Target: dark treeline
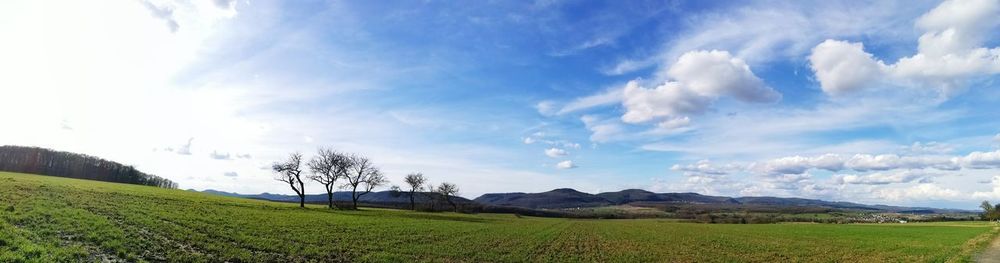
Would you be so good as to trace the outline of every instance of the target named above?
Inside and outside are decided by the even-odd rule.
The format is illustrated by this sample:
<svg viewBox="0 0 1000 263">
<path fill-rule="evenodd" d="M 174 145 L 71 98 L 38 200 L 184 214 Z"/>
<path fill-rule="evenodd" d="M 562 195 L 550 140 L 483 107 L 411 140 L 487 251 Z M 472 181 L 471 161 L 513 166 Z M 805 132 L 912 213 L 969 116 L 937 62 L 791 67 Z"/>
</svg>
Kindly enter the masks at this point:
<svg viewBox="0 0 1000 263">
<path fill-rule="evenodd" d="M 76 153 L 56 151 L 48 149 L 35 147 L 7 146 L 0 146 L 0 171 L 27 173 L 61 177 L 143 185 L 174 189 L 178 187 L 175 182 L 157 176 L 144 173 L 130 166 L 92 156 Z"/>
</svg>

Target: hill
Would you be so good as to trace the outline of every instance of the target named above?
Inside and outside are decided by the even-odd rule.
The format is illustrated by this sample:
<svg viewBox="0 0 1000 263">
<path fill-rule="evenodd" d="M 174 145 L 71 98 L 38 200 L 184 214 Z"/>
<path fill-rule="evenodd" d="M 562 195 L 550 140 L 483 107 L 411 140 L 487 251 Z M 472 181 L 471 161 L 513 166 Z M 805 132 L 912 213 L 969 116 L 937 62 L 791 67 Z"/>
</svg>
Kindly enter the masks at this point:
<svg viewBox="0 0 1000 263">
<path fill-rule="evenodd" d="M 606 206 L 612 204 L 608 200 L 601 197 L 566 188 L 561 188 L 546 192 L 529 194 L 521 193 L 486 194 L 475 199 L 476 202 L 487 205 L 504 206 L 531 208 L 561 208 L 584 207 Z"/>
<path fill-rule="evenodd" d="M 804 262 L 967 262 L 998 233 L 986 222 L 915 223 L 907 224 L 702 224 L 656 219 L 624 220 L 576 220 L 557 218 L 516 217 L 509 214 L 428 213 L 386 209 L 331 210 L 315 204 L 300 209 L 296 204 L 256 200 L 145 186 L 0 172 L 0 262 L 521 262 Z"/>
<path fill-rule="evenodd" d="M 595 194 L 584 193 L 571 189 L 562 188 L 540 193 L 503 193 L 485 194 L 473 200 L 483 205 L 504 206 L 537 209 L 564 209 L 586 207 L 596 207 L 614 205 L 628 205 L 644 207 L 655 207 L 674 211 L 678 210 L 689 209 L 724 211 L 755 211 L 799 213 L 804 212 L 853 211 L 891 212 L 900 213 L 967 213 L 971 211 L 920 207 L 906 207 L 879 205 L 869 205 L 847 202 L 835 202 L 812 199 L 775 197 L 737 197 L 711 196 L 694 193 L 654 193 L 649 191 L 637 189 L 629 189 L 616 192 L 607 192 Z"/>
<path fill-rule="evenodd" d="M 177 188 L 177 184 L 170 180 L 153 175 L 144 173 L 131 166 L 107 160 L 94 156 L 35 147 L 9 146 L 0 146 L 0 171 L 28 173 L 52 176 L 134 184 L 154 186 L 165 188 Z"/>
<path fill-rule="evenodd" d="M 401 205 L 410 205 L 409 192 L 401 192 L 396 196 L 390 191 L 380 191 L 366 194 L 362 196 L 359 201 L 364 204 L 373 205 L 390 206 L 395 207 Z M 283 202 L 299 202 L 299 197 L 295 195 L 288 195 L 264 193 L 260 194 L 242 194 L 213 190 L 209 189 L 200 192 L 210 194 L 234 197 Z M 441 200 L 441 194 L 421 192 L 414 195 L 414 201 L 419 204 L 427 204 L 433 201 L 432 197 Z M 328 203 L 327 194 L 308 194 L 304 197 L 307 203 Z M 334 201 L 340 203 L 346 203 L 351 202 L 351 192 L 343 191 L 334 192 Z M 457 204 L 469 204 L 474 203 L 473 201 L 462 197 L 452 196 L 451 200 Z"/>
</svg>

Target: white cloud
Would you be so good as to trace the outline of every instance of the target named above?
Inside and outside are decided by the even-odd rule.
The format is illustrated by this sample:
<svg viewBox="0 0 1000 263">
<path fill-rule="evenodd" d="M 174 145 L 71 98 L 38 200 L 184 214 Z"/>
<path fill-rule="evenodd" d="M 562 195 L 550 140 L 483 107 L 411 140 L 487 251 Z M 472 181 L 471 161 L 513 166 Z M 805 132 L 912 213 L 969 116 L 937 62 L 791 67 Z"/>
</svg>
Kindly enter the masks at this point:
<svg viewBox="0 0 1000 263">
<path fill-rule="evenodd" d="M 179 147 L 176 151 L 176 153 L 183 155 L 191 155 L 191 150 L 192 142 L 194 138 L 192 137 L 187 140 L 187 143 Z"/>
<path fill-rule="evenodd" d="M 713 51 L 694 51 L 683 54 L 666 74 L 701 96 L 712 97 L 729 96 L 744 102 L 770 103 L 780 100 L 781 95 L 763 83 L 750 69 L 746 62 L 741 59 L 733 57 L 728 51 L 711 50 Z"/>
<path fill-rule="evenodd" d="M 626 86 L 624 91 L 625 97 L 623 103 L 627 111 L 621 118 L 625 123 L 639 123 L 646 122 L 661 117 L 676 117 L 694 114 L 699 114 L 705 111 L 709 106 L 712 101 L 712 98 L 700 96 L 683 87 L 680 83 L 674 82 L 669 82 L 659 86 L 654 89 L 648 89 L 641 87 L 637 81 L 631 81 Z"/>
<path fill-rule="evenodd" d="M 909 153 L 914 154 L 943 154 L 948 153 L 954 151 L 954 146 L 946 143 L 934 142 L 923 143 L 921 142 L 915 142 L 904 150 Z"/>
<path fill-rule="evenodd" d="M 179 24 L 177 22 L 174 18 L 174 9 L 172 6 L 160 5 L 155 4 L 148 0 L 144 0 L 142 3 L 144 7 L 148 9 L 153 16 L 164 21 L 171 32 L 177 32 L 179 28 Z"/>
<path fill-rule="evenodd" d="M 857 171 L 881 171 L 899 169 L 918 169 L 933 168 L 941 170 L 954 170 L 959 169 L 949 157 L 933 156 L 901 156 L 894 154 L 882 154 L 878 155 L 864 154 L 857 154 L 843 161 L 843 167 L 849 169 Z"/>
<path fill-rule="evenodd" d="M 556 167 L 559 169 L 571 169 L 579 167 L 570 160 L 566 160 L 558 163 L 557 163 Z"/>
<path fill-rule="evenodd" d="M 864 87 L 877 85 L 878 79 L 883 73 L 886 67 L 881 61 L 874 60 L 872 55 L 864 52 L 862 43 L 849 43 L 844 41 L 826 40 L 814 48 L 809 58 L 810 64 L 818 79 L 824 92 L 833 95 L 840 95 L 854 92 Z"/>
<path fill-rule="evenodd" d="M 863 46 L 859 43 L 854 44 L 842 41 L 828 40 L 817 46 L 810 57 L 813 65 L 813 69 L 820 81 L 824 91 L 831 95 L 842 95 L 853 91 L 878 87 L 877 83 L 869 83 L 878 78 L 887 77 L 902 85 L 937 88 L 943 95 L 949 95 L 964 87 L 967 78 L 979 75 L 1000 73 L 1000 48 L 983 48 L 984 37 L 999 24 L 996 18 L 1000 16 L 1000 2 L 989 0 L 950 0 L 944 2 L 920 18 L 915 25 L 925 33 L 918 39 L 918 51 L 915 55 L 899 59 L 895 64 L 887 65 L 862 50 Z"/>
<path fill-rule="evenodd" d="M 676 171 L 681 171 L 694 173 L 699 174 L 720 175 L 724 175 L 728 173 L 727 171 L 733 167 L 728 167 L 728 169 L 724 167 L 717 167 L 712 164 L 709 160 L 701 160 L 693 164 L 683 165 L 676 164 L 671 167 L 671 170 Z"/>
<path fill-rule="evenodd" d="M 625 130 L 621 125 L 611 120 L 602 120 L 595 116 L 591 115 L 583 115 L 580 119 L 591 133 L 590 140 L 594 142 L 608 142 L 614 140 L 623 139 Z"/>
<path fill-rule="evenodd" d="M 945 200 L 958 198 L 963 196 L 963 194 L 957 190 L 945 188 L 934 184 L 919 184 L 906 188 L 895 188 L 879 189 L 873 192 L 873 195 L 878 198 L 892 201 L 911 200 Z"/>
<path fill-rule="evenodd" d="M 228 153 L 220 153 L 216 151 L 213 151 L 213 152 L 209 154 L 210 158 L 218 160 L 232 160 L 232 158 L 230 154 Z"/>
<path fill-rule="evenodd" d="M 554 102 L 546 100 L 547 101 L 543 101 L 536 103 L 535 108 L 541 115 L 548 116 L 554 115 L 556 112 L 556 106 Z"/>
<path fill-rule="evenodd" d="M 681 118 L 686 116 L 705 112 L 715 100 L 721 97 L 730 97 L 742 102 L 755 103 L 772 103 L 781 99 L 781 94 L 764 84 L 749 68 L 743 60 L 732 57 L 727 51 L 697 51 L 689 52 L 680 57 L 667 73 L 674 81 L 669 81 L 653 89 L 642 88 L 638 81 L 629 81 L 624 90 L 623 105 L 627 110 L 621 119 L 627 123 L 640 123 L 663 117 Z"/>
<path fill-rule="evenodd" d="M 866 1 L 862 3 L 838 1 L 799 1 L 778 3 L 769 1 L 763 1 L 721 9 L 717 12 L 700 13 L 686 18 L 688 27 L 682 30 L 658 52 L 639 58 L 625 58 L 615 65 L 602 70 L 605 74 L 620 75 L 663 63 L 670 63 L 688 51 L 711 49 L 727 50 L 755 65 L 786 59 L 798 59 L 818 43 L 828 38 L 834 38 L 878 35 L 883 36 L 905 36 L 912 33 L 912 19 L 927 11 L 932 1 Z"/>
<path fill-rule="evenodd" d="M 605 92 L 589 96 L 577 98 L 561 107 L 556 114 L 560 115 L 584 110 L 596 107 L 616 104 L 621 102 L 623 97 L 623 89 L 619 87 L 606 90 Z"/>
<path fill-rule="evenodd" d="M 895 154 L 856 154 L 848 156 L 830 153 L 812 157 L 796 156 L 791 156 L 750 163 L 749 165 L 742 165 L 737 162 L 720 165 L 713 165 L 707 160 L 699 161 L 695 164 L 681 165 L 675 165 L 671 168 L 677 171 L 704 172 L 710 168 L 714 171 L 742 171 L 765 175 L 804 174 L 811 170 L 816 169 L 837 172 L 848 170 L 859 172 L 935 169 L 942 171 L 954 171 L 962 169 L 1000 169 L 1000 150 L 989 152 L 972 152 L 966 155 L 926 155 L 902 156 Z M 726 169 L 713 168 L 711 167 L 726 167 Z"/>
<path fill-rule="evenodd" d="M 223 175 L 227 177 L 238 177 L 238 173 L 236 172 L 225 172 Z"/>
<path fill-rule="evenodd" d="M 532 144 L 536 142 L 536 140 L 534 138 L 530 137 L 524 137 L 522 141 L 525 144 Z"/>
<path fill-rule="evenodd" d="M 989 152 L 982 152 L 976 151 L 962 157 L 956 157 L 952 161 L 960 165 L 965 168 L 978 169 L 993 169 L 1000 168 L 1000 150 Z"/>
<path fill-rule="evenodd" d="M 236 0 L 214 0 L 212 1 L 218 8 L 227 10 L 230 9 L 234 8 L 235 3 L 236 5 Z"/>
<path fill-rule="evenodd" d="M 841 184 L 854 184 L 879 185 L 901 183 L 908 183 L 920 179 L 929 177 L 930 175 L 922 172 L 910 170 L 903 170 L 905 171 L 885 172 L 881 172 L 864 175 L 836 175 L 834 180 Z"/>
<path fill-rule="evenodd" d="M 761 163 L 755 163 L 750 166 L 750 169 L 762 174 L 802 174 L 813 168 L 823 169 L 833 171 L 838 171 L 844 168 L 843 158 L 835 154 L 825 154 L 817 157 L 811 157 L 793 156 L 774 159 Z"/>
<path fill-rule="evenodd" d="M 554 158 L 556 158 L 568 155 L 568 152 L 563 149 L 557 148 L 549 148 L 544 151 L 547 156 Z"/>
<path fill-rule="evenodd" d="M 993 199 L 1000 198 L 1000 176 L 993 176 L 989 182 L 992 187 L 990 191 L 977 191 L 972 194 L 973 198 L 982 199 Z"/>
</svg>

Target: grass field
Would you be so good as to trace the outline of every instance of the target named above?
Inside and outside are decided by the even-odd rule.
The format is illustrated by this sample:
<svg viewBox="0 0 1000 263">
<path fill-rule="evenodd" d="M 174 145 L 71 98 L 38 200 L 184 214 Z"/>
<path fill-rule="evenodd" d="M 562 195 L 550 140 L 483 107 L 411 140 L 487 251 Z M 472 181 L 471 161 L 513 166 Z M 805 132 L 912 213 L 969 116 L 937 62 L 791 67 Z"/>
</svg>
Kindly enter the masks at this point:
<svg viewBox="0 0 1000 263">
<path fill-rule="evenodd" d="M 518 217 L 504 214 L 483 214 L 423 213 L 389 210 L 332 211 L 316 206 L 301 210 L 294 205 L 214 196 L 177 190 L 0 172 L 0 262 L 36 261 L 40 262 L 81 261 L 281 261 L 467 261 L 472 262 L 575 261 L 622 262 L 730 262 L 739 261 L 774 262 L 800 261 L 839 262 L 924 262 L 967 261 L 996 234 L 996 228 L 986 223 L 942 223 L 874 225 L 780 224 L 742 225 L 697 224 L 655 219 L 631 220 L 584 220 Z"/>
</svg>

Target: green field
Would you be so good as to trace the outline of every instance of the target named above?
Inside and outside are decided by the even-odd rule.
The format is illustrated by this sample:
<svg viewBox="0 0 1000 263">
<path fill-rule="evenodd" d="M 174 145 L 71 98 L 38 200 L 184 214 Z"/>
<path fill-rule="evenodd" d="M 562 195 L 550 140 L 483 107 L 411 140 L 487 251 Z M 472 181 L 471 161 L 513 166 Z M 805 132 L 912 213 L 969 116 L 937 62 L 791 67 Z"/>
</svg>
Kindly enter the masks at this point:
<svg viewBox="0 0 1000 263">
<path fill-rule="evenodd" d="M 331 211 L 318 206 L 301 209 L 296 205 L 214 196 L 179 190 L 0 172 L 0 262 L 36 261 L 40 262 L 89 261 L 271 261 L 287 262 L 310 261 L 411 261 L 514 262 L 533 261 L 658 262 L 732 262 L 736 261 L 777 262 L 793 261 L 844 262 L 922 262 L 967 261 L 996 234 L 996 228 L 986 223 L 940 223 L 876 225 L 782 224 L 741 225 L 698 224 L 654 219 L 632 220 L 585 220 L 517 217 L 505 214 L 482 214 L 424 213 L 390 210 Z"/>
</svg>

